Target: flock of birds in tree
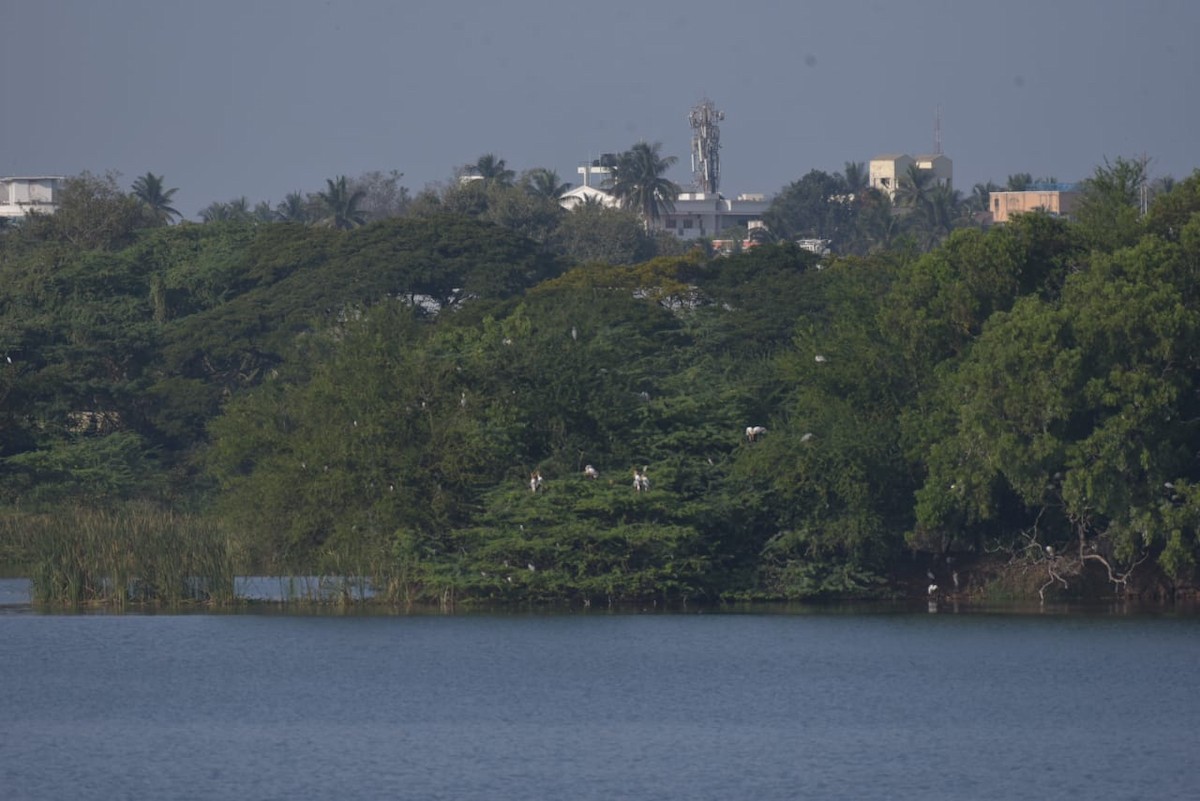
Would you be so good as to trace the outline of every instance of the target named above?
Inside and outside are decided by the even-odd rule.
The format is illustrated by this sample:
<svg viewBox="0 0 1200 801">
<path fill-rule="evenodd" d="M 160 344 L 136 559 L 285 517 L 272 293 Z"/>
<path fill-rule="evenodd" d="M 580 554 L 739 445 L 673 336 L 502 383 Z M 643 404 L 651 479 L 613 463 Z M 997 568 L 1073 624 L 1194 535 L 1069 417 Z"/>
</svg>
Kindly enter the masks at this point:
<svg viewBox="0 0 1200 801">
<path fill-rule="evenodd" d="M 635 492 L 641 493 L 650 490 L 650 481 L 648 477 L 648 464 L 639 470 L 636 466 L 633 470 L 633 481 L 632 485 Z M 544 490 L 546 481 L 539 470 L 535 470 L 530 473 L 529 485 L 530 491 L 535 494 Z M 763 435 L 767 433 L 768 429 L 760 425 L 746 426 L 744 434 L 747 442 L 754 443 Z M 600 476 L 600 472 L 590 463 L 585 465 L 582 471 L 584 478 L 591 480 L 597 480 Z M 800 438 L 801 442 L 810 442 L 814 437 L 813 432 L 807 432 Z M 823 362 L 823 356 L 817 359 Z"/>
</svg>

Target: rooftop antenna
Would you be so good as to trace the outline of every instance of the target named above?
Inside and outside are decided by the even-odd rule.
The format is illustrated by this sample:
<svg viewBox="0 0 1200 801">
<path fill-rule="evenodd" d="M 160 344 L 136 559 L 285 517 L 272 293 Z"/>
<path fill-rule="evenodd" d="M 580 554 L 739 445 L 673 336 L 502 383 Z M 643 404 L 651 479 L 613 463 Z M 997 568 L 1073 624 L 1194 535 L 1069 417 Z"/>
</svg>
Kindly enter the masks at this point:
<svg viewBox="0 0 1200 801">
<path fill-rule="evenodd" d="M 934 155 L 941 155 L 943 154 L 942 145 L 941 123 L 942 113 L 942 107 L 939 103 L 935 108 L 934 135 Z"/>
<path fill-rule="evenodd" d="M 720 138 L 718 122 L 724 119 L 724 113 L 717 110 L 713 102 L 705 98 L 701 103 L 693 108 L 689 115 L 690 126 L 693 130 L 691 158 L 694 184 L 705 192 L 716 193 L 719 185 L 720 171 L 719 151 L 720 147 Z"/>
</svg>

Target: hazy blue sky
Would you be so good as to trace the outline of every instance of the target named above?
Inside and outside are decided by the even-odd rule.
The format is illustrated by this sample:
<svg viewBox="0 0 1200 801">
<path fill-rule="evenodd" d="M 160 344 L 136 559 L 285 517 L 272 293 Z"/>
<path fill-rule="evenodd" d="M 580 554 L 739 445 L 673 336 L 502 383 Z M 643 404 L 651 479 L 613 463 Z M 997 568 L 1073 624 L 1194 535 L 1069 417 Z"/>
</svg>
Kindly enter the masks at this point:
<svg viewBox="0 0 1200 801">
<path fill-rule="evenodd" d="M 164 176 L 184 214 L 240 196 L 277 203 L 288 191 L 318 191 L 328 177 L 397 168 L 414 191 L 491 151 L 517 170 L 545 165 L 572 181 L 580 161 L 648 139 L 680 159 L 672 179 L 690 182 L 688 110 L 707 95 L 723 110 L 722 191 L 772 193 L 814 168 L 832 171 L 884 152 L 931 152 L 935 107 L 941 105 L 943 151 L 953 159 L 957 188 L 1023 171 L 1070 181 L 1085 177 L 1106 157 L 1148 155 L 1153 175 L 1185 176 L 1200 165 L 1200 3 L 1195 0 L 826 0 L 814 1 L 498 0 L 494 2 L 343 0 L 0 0 L 0 176 L 118 171 L 123 188 L 148 170 Z"/>
</svg>

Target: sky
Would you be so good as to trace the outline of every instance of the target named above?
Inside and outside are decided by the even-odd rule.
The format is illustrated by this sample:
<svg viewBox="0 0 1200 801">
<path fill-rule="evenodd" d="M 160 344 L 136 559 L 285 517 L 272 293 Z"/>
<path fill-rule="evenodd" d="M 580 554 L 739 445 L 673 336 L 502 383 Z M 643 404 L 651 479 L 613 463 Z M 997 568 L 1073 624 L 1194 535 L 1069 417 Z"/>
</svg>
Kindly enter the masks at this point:
<svg viewBox="0 0 1200 801">
<path fill-rule="evenodd" d="M 147 172 L 163 176 L 181 213 L 192 219 L 207 205 L 240 197 L 277 204 L 287 193 L 322 191 L 328 178 L 397 169 L 412 192 L 450 180 L 456 169 L 492 152 L 517 171 L 542 166 L 577 184 L 580 163 L 648 140 L 679 160 L 668 177 L 691 183 L 689 109 L 708 98 L 726 115 L 721 125 L 721 192 L 773 194 L 813 169 L 832 172 L 882 153 L 932 153 L 939 106 L 942 149 L 954 162 L 954 185 L 968 194 L 973 184 L 1022 172 L 1069 182 L 1087 177 L 1107 159 L 1147 156 L 1151 176 L 1185 177 L 1200 166 L 1200 3 L 1195 0 L 746 0 L 590 0 L 437 0 L 0 0 L 0 176 L 115 174 L 122 189 Z"/>
</svg>

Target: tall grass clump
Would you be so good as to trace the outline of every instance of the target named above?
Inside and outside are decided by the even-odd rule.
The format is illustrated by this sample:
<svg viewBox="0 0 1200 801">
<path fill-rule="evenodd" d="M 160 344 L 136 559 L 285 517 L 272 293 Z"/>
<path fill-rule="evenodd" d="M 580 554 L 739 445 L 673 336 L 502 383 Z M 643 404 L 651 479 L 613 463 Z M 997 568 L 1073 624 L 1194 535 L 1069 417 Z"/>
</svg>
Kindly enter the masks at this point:
<svg viewBox="0 0 1200 801">
<path fill-rule="evenodd" d="M 40 603 L 63 604 L 105 603 L 122 606 L 129 602 L 171 605 L 200 602 L 229 604 L 234 598 L 234 562 L 229 540 L 214 523 L 149 504 L 136 503 L 112 508 L 70 507 L 55 513 L 26 517 L 21 524 L 31 561 L 30 574 L 34 599 Z"/>
</svg>

